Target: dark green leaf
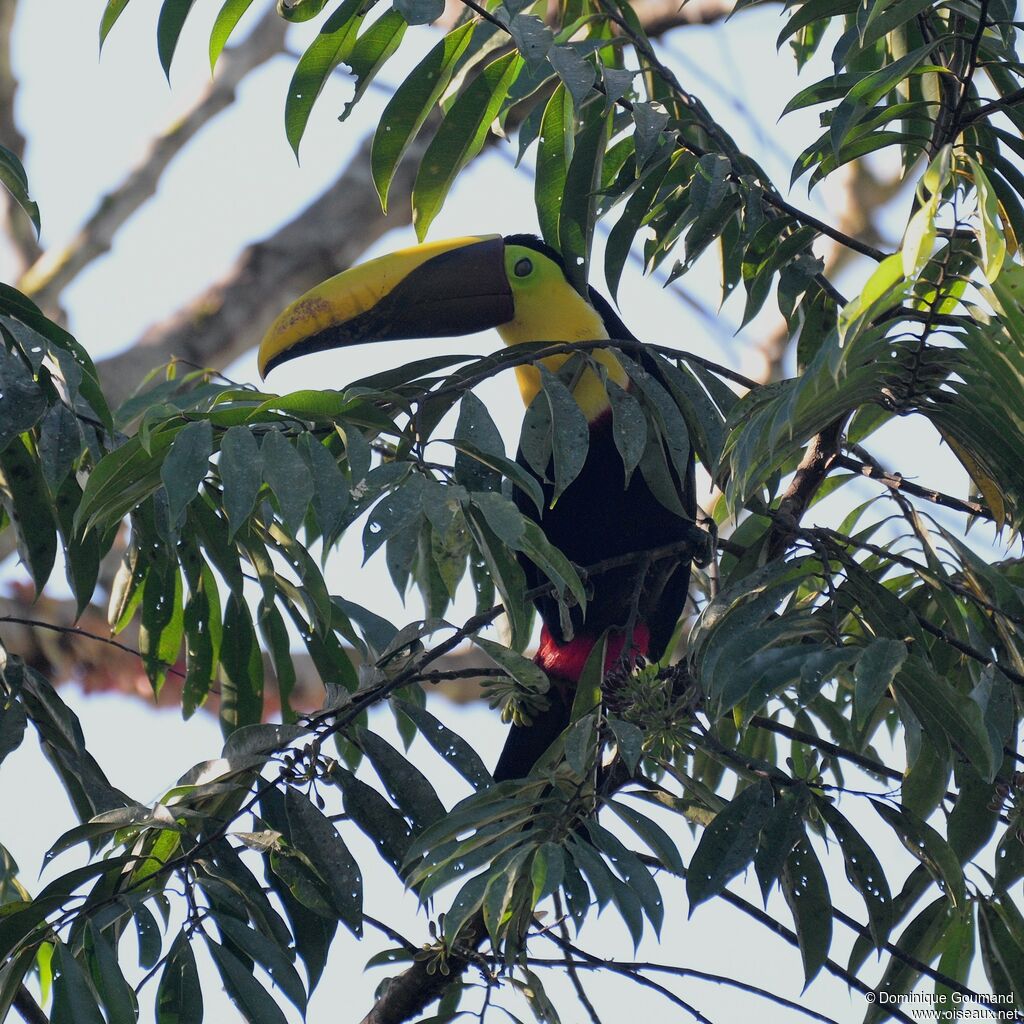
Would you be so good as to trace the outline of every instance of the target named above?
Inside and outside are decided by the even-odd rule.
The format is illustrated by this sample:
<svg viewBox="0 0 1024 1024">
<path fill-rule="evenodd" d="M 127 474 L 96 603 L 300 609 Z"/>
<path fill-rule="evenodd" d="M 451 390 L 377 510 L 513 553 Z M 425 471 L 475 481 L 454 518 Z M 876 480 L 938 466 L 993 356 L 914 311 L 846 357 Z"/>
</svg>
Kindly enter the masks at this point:
<svg viewBox="0 0 1024 1024">
<path fill-rule="evenodd" d="M 316 37 L 304 52 L 296 65 L 286 94 L 285 117 L 286 136 L 297 158 L 300 143 L 314 105 L 328 79 L 338 65 L 346 60 L 354 47 L 358 30 L 366 10 L 365 0 L 345 0 L 325 22 Z"/>
<path fill-rule="evenodd" d="M 416 725 L 420 733 L 440 755 L 468 781 L 476 788 L 482 788 L 491 784 L 493 780 L 479 756 L 465 740 L 442 723 L 425 709 L 409 701 L 392 698 L 392 704 L 410 718 Z"/>
<path fill-rule="evenodd" d="M 259 447 L 253 433 L 247 427 L 239 425 L 229 428 L 222 438 L 218 468 L 223 486 L 223 509 L 229 525 L 229 540 L 244 523 L 254 508 L 262 481 L 263 473 Z"/>
<path fill-rule="evenodd" d="M 50 1016 L 51 1024 L 104 1024 L 96 999 L 88 982 L 86 974 L 64 943 L 58 942 L 55 946 L 53 957 L 54 976 L 53 991 L 53 1004 Z"/>
<path fill-rule="evenodd" d="M 27 717 L 23 704 L 13 699 L 9 699 L 6 704 L 0 705 L 0 763 L 12 752 L 19 748 L 23 739 L 27 722 Z"/>
<path fill-rule="evenodd" d="M 402 17 L 408 25 L 422 25 L 432 23 L 440 17 L 444 9 L 444 0 L 395 0 L 394 8 Z"/>
<path fill-rule="evenodd" d="M 395 171 L 408 147 L 415 138 L 434 105 L 444 92 L 460 59 L 468 46 L 475 26 L 472 20 L 455 29 L 436 44 L 423 60 L 405 79 L 385 108 L 374 136 L 371 151 L 371 174 L 383 208 L 386 212 L 389 188 Z M 359 479 L 353 471 L 354 481 Z"/>
<path fill-rule="evenodd" d="M 279 430 L 268 433 L 263 440 L 261 449 L 265 479 L 277 499 L 283 525 L 293 537 L 305 517 L 314 493 L 313 479 L 305 462 L 295 448 Z"/>
<path fill-rule="evenodd" d="M 193 5 L 196 0 L 164 0 L 160 12 L 157 29 L 157 43 L 159 60 L 169 81 L 171 63 L 186 19 Z"/>
<path fill-rule="evenodd" d="M 832 908 L 826 880 L 819 861 L 808 840 L 802 839 L 787 859 L 782 879 L 782 890 L 793 916 L 805 972 L 805 985 L 810 984 L 827 959 L 832 937 Z"/>
<path fill-rule="evenodd" d="M 177 523 L 183 511 L 196 496 L 199 487 L 209 469 L 209 460 L 213 448 L 212 427 L 209 421 L 201 420 L 186 424 L 177 434 L 169 451 L 164 459 L 161 469 L 161 479 L 167 492 L 169 504 L 169 513 L 172 524 Z"/>
<path fill-rule="evenodd" d="M 131 1024 L 138 1019 L 138 1003 L 134 992 L 126 980 L 119 965 L 116 952 L 103 933 L 90 922 L 85 926 L 91 951 L 92 980 L 108 1020 L 114 1024 Z"/>
<path fill-rule="evenodd" d="M 335 827 L 316 806 L 294 788 L 289 788 L 285 794 L 285 808 L 292 831 L 291 842 L 308 857 L 331 894 L 333 904 L 341 919 L 358 937 L 362 931 L 362 909 L 363 887 L 361 871 Z"/>
<path fill-rule="evenodd" d="M 586 294 L 596 214 L 596 206 L 610 124 L 602 104 L 595 102 L 583 108 L 581 127 L 577 133 L 571 159 L 566 172 L 563 201 L 560 205 L 558 227 L 558 247 L 564 262 L 567 278 L 580 294 Z"/>
<path fill-rule="evenodd" d="M 0 344 L 0 394 L 4 395 L 0 406 L 0 451 L 15 438 L 35 425 L 46 411 L 46 401 L 30 370 L 19 356 Z"/>
<path fill-rule="evenodd" d="M 32 578 L 37 594 L 41 592 L 51 573 L 57 553 L 57 533 L 53 504 L 46 487 L 38 460 L 32 456 L 21 438 L 15 438 L 0 453 L 0 503 L 14 526 L 18 551 L 22 561 Z"/>
<path fill-rule="evenodd" d="M 731 879 L 744 869 L 752 860 L 758 847 L 758 835 L 767 820 L 773 805 L 772 789 L 766 781 L 743 789 L 714 819 L 704 832 L 690 862 L 687 873 L 686 886 L 691 915 L 699 904 L 720 893 Z"/>
<path fill-rule="evenodd" d="M 232 944 L 243 953 L 264 968 L 281 992 L 305 1014 L 307 998 L 301 979 L 290 960 L 288 950 L 232 916 L 214 912 L 214 918 L 224 940 Z"/>
<path fill-rule="evenodd" d="M 962 867 L 955 854 L 945 840 L 932 828 L 905 809 L 898 809 L 878 800 L 871 800 L 878 813 L 893 829 L 903 844 L 928 870 L 936 881 L 941 883 L 950 902 L 955 907 L 962 907 L 965 899 L 965 884 Z"/>
<path fill-rule="evenodd" d="M 38 204 L 31 199 L 28 190 L 28 183 L 24 169 L 18 156 L 4 146 L 0 145 L 0 181 L 24 212 L 29 216 L 38 236 L 40 229 L 40 218 Z"/>
<path fill-rule="evenodd" d="M 372 24 L 358 39 L 345 60 L 356 80 L 353 96 L 345 105 L 338 120 L 346 120 L 381 68 L 399 48 L 407 27 L 407 21 L 398 10 L 390 10 Z"/>
<path fill-rule="evenodd" d="M 179 932 L 173 943 L 161 976 L 156 998 L 156 1014 L 157 1024 L 203 1024 L 203 1004 L 202 991 L 191 945 L 184 933 Z"/>
<path fill-rule="evenodd" d="M 426 777 L 387 742 L 374 733 L 364 729 L 358 732 L 359 745 L 378 773 L 390 797 L 418 829 L 425 828 L 444 817 L 445 809 Z"/>
<path fill-rule="evenodd" d="M 572 44 L 552 46 L 547 55 L 548 60 L 568 90 L 577 109 L 581 106 L 590 94 L 596 79 L 596 72 L 592 63 L 582 56 Z"/>
<path fill-rule="evenodd" d="M 251 970 L 227 948 L 207 938 L 207 945 L 220 974 L 226 992 L 239 1011 L 250 1024 L 287 1024 L 286 1017 L 266 990 L 254 978 Z"/>
<path fill-rule="evenodd" d="M 881 948 L 888 938 L 892 925 L 892 897 L 883 868 L 871 846 L 840 812 L 832 805 L 822 801 L 817 805 L 835 835 L 843 854 L 847 878 L 863 899 L 868 915 L 868 923 L 876 948 Z"/>
<path fill-rule="evenodd" d="M 509 89 L 523 67 L 523 59 L 516 53 L 509 53 L 491 62 L 466 86 L 448 110 L 441 125 L 429 144 L 419 169 L 413 189 L 413 219 L 418 239 L 424 240 L 431 223 L 439 211 L 458 173 L 481 150 L 491 125 L 503 104 Z"/>
<path fill-rule="evenodd" d="M 263 660 L 247 604 L 239 595 L 232 593 L 228 598 L 225 610 L 221 653 L 222 677 L 220 717 L 223 731 L 228 735 L 241 726 L 256 723 L 261 719 L 263 703 Z"/>
<path fill-rule="evenodd" d="M 859 730 L 863 730 L 873 714 L 880 699 L 888 689 L 907 656 L 907 646 L 899 641 L 886 638 L 879 638 L 872 642 L 861 654 L 857 661 L 854 673 L 854 725 Z"/>
</svg>

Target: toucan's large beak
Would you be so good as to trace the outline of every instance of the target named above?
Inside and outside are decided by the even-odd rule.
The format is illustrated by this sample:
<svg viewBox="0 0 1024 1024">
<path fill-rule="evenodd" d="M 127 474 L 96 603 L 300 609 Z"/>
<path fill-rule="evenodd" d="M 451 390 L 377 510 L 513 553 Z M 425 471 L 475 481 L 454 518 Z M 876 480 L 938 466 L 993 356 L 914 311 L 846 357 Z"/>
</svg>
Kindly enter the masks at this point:
<svg viewBox="0 0 1024 1024">
<path fill-rule="evenodd" d="M 498 235 L 459 238 L 412 247 L 356 266 L 318 285 L 289 306 L 271 326 L 259 348 L 258 364 L 261 377 L 286 360 L 308 353 L 368 342 L 463 335 L 497 326 L 515 318 L 514 302 L 505 267 L 503 238 Z"/>
</svg>

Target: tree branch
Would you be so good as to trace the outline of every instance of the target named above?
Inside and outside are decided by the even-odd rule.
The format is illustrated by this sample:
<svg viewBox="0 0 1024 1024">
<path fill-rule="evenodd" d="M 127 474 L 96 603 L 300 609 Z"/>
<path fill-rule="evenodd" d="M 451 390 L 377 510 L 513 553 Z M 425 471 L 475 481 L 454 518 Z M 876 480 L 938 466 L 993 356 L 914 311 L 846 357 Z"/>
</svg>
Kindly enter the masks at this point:
<svg viewBox="0 0 1024 1024">
<path fill-rule="evenodd" d="M 965 514 L 990 520 L 994 519 L 993 513 L 984 505 L 978 502 L 968 501 L 951 496 L 939 491 L 910 482 L 897 472 L 888 472 L 875 462 L 861 461 L 840 453 L 835 462 L 836 467 L 852 470 L 870 479 L 878 481 L 893 491 L 901 491 L 930 502 Z"/>
<path fill-rule="evenodd" d="M 15 115 L 15 103 L 18 86 L 12 64 L 11 43 L 18 0 L 0 0 L 0 138 L 5 146 L 24 161 L 26 140 L 17 123 Z M 34 227 L 15 202 L 4 191 L 4 199 L 6 206 L 6 230 L 19 264 L 17 274 L 37 259 L 41 251 Z"/>
<path fill-rule="evenodd" d="M 127 176 L 119 186 L 102 198 L 96 210 L 66 246 L 43 253 L 20 278 L 19 287 L 45 309 L 53 309 L 61 293 L 88 265 L 108 251 L 118 230 L 155 192 L 167 166 L 208 122 L 233 103 L 241 80 L 250 72 L 275 56 L 282 50 L 287 24 L 271 8 L 243 41 L 223 54 L 215 77 L 188 113 L 179 119 L 154 141 L 144 159 Z"/>
</svg>

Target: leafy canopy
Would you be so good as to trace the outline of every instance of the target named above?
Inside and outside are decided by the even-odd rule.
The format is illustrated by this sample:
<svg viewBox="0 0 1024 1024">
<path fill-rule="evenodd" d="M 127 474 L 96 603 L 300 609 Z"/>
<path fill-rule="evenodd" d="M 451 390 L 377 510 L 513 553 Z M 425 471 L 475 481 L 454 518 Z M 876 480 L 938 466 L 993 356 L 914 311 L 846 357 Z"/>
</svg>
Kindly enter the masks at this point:
<svg viewBox="0 0 1024 1024">
<path fill-rule="evenodd" d="M 94 857 L 31 894 L 7 857 L 0 892 L 0 1007 L 7 1009 L 29 971 L 54 980 L 54 1019 L 135 1021 L 139 1006 L 118 946 L 133 921 L 160 1021 L 201 1021 L 203 1000 L 192 945 L 205 943 L 226 989 L 247 1021 L 281 1021 L 280 996 L 303 1011 L 338 925 L 362 934 L 363 871 L 347 842 L 359 828 L 416 896 L 447 908 L 419 984 L 464 969 L 465 949 L 489 938 L 541 1018 L 558 1018 L 525 957 L 537 906 L 561 907 L 580 935 L 593 909 L 615 906 L 634 942 L 663 923 L 663 892 L 684 885 L 691 908 L 717 897 L 758 913 L 726 887 L 751 864 L 765 896 L 781 886 L 808 982 L 824 967 L 864 991 L 871 951 L 883 953 L 882 989 L 967 994 L 970 966 L 979 958 L 992 992 L 1023 1006 L 1024 791 L 1016 747 L 1024 670 L 1024 565 L 977 534 L 988 524 L 1014 543 L 1024 521 L 1023 111 L 1015 7 L 1004 0 L 810 0 L 785 6 L 778 39 L 802 66 L 827 43 L 835 70 L 795 95 L 786 109 L 819 108 L 823 133 L 808 141 L 792 172 L 813 185 L 848 163 L 887 149 L 909 183 L 901 245 L 889 253 L 850 236 L 793 205 L 661 58 L 637 11 L 623 0 L 468 3 L 386 104 L 373 141 L 371 170 L 382 204 L 414 139 L 431 132 L 411 196 L 415 226 L 422 239 L 459 175 L 498 129 L 517 132 L 519 155 L 536 146 L 535 196 L 539 229 L 582 283 L 601 276 L 589 263 L 596 222 L 612 222 L 601 273 L 614 296 L 630 251 L 676 280 L 708 252 L 720 259 L 723 298 L 740 293 L 747 324 L 773 297 L 796 344 L 796 373 L 763 386 L 679 349 L 649 349 L 657 373 L 640 368 L 635 344 L 617 343 L 635 387 L 612 391 L 615 437 L 625 464 L 672 508 L 672 473 L 691 441 L 716 490 L 707 556 L 677 662 L 601 679 L 599 651 L 585 673 L 573 722 L 553 756 L 526 783 L 493 785 L 481 755 L 426 708 L 432 662 L 468 637 L 490 658 L 492 701 L 521 720 L 543 705 L 547 680 L 525 656 L 532 614 L 516 552 L 535 562 L 563 607 L 586 600 L 587 567 L 571 565 L 509 499 L 514 487 L 541 501 L 537 484 L 511 461 L 474 386 L 550 349 L 543 342 L 479 359 L 439 354 L 334 390 L 275 395 L 170 366 L 112 412 L 87 352 L 14 289 L 0 288 L 0 499 L 36 590 L 46 587 L 60 547 L 79 609 L 94 599 L 100 561 L 131 528 L 108 599 L 114 634 L 138 621 L 140 653 L 156 692 L 184 657 L 183 712 L 189 716 L 216 691 L 226 743 L 221 759 L 193 768 L 151 808 L 112 788 L 52 685 L 13 655 L 3 664 L 0 757 L 18 747 L 31 721 L 82 822 L 53 844 L 52 857 L 85 842 Z M 414 26 L 442 16 L 436 0 L 281 0 L 282 17 L 319 21 L 286 92 L 285 133 L 296 152 L 325 80 L 344 64 L 354 79 L 354 105 Z M 318 558 L 355 527 L 367 557 L 382 549 L 393 585 L 422 593 L 427 619 L 398 625 L 327 587 Z M 885 423 L 922 417 L 968 471 L 973 493 L 957 497 L 883 469 L 866 446 Z M 585 453 L 565 390 L 596 347 L 585 343 L 531 406 L 532 465 L 580 467 Z M 367 711 L 388 702 L 407 741 L 419 735 L 466 779 L 466 799 L 446 809 L 428 778 L 368 726 Z M 310 716 L 289 711 L 295 627 L 324 684 L 322 709 Z M 870 263 L 855 294 L 840 294 L 818 254 L 827 240 Z M 917 863 L 902 879 L 852 820 L 867 809 Z M 158 56 L 168 74 L 192 1 L 164 0 L 157 20 Z M 213 65 L 252 0 L 225 0 L 209 40 Z M 862 913 L 839 911 L 823 863 L 841 862 Z M 21 164 L 3 150 L 0 179 L 36 220 Z M 458 629 L 443 620 L 457 588 L 468 577 L 478 613 Z M 829 959 L 835 920 L 859 934 L 846 966 Z M 262 724 L 265 688 L 273 680 L 285 708 L 283 724 Z M 825 494 L 844 508 L 837 527 L 810 524 Z M 477 634 L 502 613 L 510 626 L 507 647 Z M 110 0 L 101 20 L 102 43 L 128 3 Z M 451 986 L 436 1020 L 452 1020 L 464 992 Z M 865 1019 L 908 1018 L 880 1000 Z M 877 480 L 871 501 L 851 481 Z M 437 433 L 454 409 L 452 437 Z"/>
</svg>

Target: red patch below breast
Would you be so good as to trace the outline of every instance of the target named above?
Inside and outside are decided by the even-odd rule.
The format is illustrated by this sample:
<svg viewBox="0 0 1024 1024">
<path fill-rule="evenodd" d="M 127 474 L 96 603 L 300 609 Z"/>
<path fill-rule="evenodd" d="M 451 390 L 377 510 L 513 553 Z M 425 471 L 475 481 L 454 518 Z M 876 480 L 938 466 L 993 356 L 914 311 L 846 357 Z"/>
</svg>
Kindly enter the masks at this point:
<svg viewBox="0 0 1024 1024">
<path fill-rule="evenodd" d="M 579 635 L 567 643 L 559 644 L 544 626 L 541 632 L 540 645 L 533 661 L 549 675 L 575 683 L 578 682 L 597 639 L 593 636 Z M 608 635 L 605 659 L 605 671 L 618 662 L 626 645 L 626 634 L 621 632 L 613 632 Z M 638 624 L 633 628 L 630 662 L 634 662 L 636 658 L 647 654 L 650 636 L 648 628 L 642 624 Z"/>
</svg>

